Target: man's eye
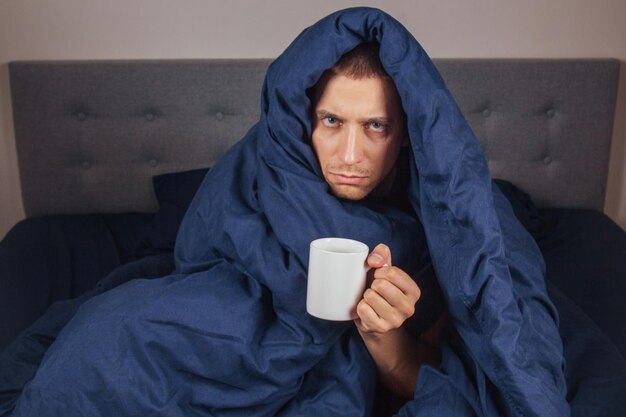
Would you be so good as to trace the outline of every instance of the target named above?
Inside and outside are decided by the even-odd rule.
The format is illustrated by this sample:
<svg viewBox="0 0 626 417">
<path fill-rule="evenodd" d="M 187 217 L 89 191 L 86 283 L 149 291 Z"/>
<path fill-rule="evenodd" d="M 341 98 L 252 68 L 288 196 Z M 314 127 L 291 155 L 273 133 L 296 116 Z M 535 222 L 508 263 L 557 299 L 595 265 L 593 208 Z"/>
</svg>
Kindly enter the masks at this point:
<svg viewBox="0 0 626 417">
<path fill-rule="evenodd" d="M 324 125 L 329 126 L 334 126 L 338 123 L 336 118 L 329 116 L 327 116 L 321 119 Z"/>
<path fill-rule="evenodd" d="M 385 131 L 387 127 L 385 124 L 378 122 L 370 122 L 368 126 L 369 129 L 375 132 L 381 132 Z"/>
</svg>

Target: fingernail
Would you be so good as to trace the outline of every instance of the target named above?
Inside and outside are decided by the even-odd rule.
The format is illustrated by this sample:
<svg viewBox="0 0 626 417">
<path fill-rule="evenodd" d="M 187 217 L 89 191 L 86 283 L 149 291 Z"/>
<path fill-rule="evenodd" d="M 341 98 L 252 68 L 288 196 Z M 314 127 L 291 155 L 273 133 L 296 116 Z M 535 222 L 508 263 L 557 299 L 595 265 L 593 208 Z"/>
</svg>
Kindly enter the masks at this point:
<svg viewBox="0 0 626 417">
<path fill-rule="evenodd" d="M 378 264 L 384 262 L 384 261 L 383 257 L 375 253 L 373 254 L 372 255 L 372 261 Z"/>
</svg>

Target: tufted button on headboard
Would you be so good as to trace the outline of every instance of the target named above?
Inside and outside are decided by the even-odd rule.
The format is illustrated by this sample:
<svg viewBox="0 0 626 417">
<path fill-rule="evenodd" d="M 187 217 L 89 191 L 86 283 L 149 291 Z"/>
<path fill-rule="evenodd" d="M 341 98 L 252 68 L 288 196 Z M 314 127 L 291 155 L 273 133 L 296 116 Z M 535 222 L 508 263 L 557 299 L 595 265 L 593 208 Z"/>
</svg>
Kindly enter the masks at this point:
<svg viewBox="0 0 626 417">
<path fill-rule="evenodd" d="M 550 206 L 592 208 L 603 210 L 610 148 L 615 108 L 620 61 L 614 60 L 504 60 L 439 60 L 437 65 L 484 149 L 492 176 L 508 180 L 529 192 L 538 206 Z"/>
<path fill-rule="evenodd" d="M 24 206 L 28 216 L 54 213 L 152 211 L 157 207 L 150 179 L 157 174 L 210 166 L 257 121 L 260 107 L 260 94 L 263 77 L 270 60 L 182 60 L 178 61 L 85 61 L 63 62 L 16 62 L 10 64 L 10 70 L 16 137 Z"/>
<path fill-rule="evenodd" d="M 9 64 L 16 140 L 24 207 L 28 216 L 62 213 L 151 211 L 157 209 L 150 178 L 158 174 L 210 166 L 259 119 L 261 86 L 270 59 L 208 60 L 107 61 L 62 61 L 14 62 Z M 482 145 L 493 176 L 509 180 L 529 193 L 540 206 L 603 208 L 619 69 L 618 60 L 560 60 L 444 59 L 435 62 Z"/>
</svg>

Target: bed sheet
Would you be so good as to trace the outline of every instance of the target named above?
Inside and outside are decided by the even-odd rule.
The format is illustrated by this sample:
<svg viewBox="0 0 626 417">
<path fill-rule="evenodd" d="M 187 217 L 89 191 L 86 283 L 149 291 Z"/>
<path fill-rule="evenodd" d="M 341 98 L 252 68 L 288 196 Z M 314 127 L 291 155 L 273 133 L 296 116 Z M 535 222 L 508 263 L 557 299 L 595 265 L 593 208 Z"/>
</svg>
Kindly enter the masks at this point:
<svg viewBox="0 0 626 417">
<path fill-rule="evenodd" d="M 569 209 L 544 209 L 539 211 L 544 221 L 545 232 L 537 240 L 546 261 L 546 278 L 585 312 L 616 346 L 624 357 L 626 356 L 626 233 L 605 214 L 592 210 Z"/>
<path fill-rule="evenodd" d="M 140 233 L 152 219 L 152 214 L 125 213 L 121 214 L 94 214 L 45 216 L 26 219 L 14 226 L 0 243 L 0 318 L 0 352 L 24 329 L 42 315 L 50 305 L 56 301 L 76 297 L 93 288 L 95 284 L 115 268 L 136 259 L 135 250 Z"/>
</svg>

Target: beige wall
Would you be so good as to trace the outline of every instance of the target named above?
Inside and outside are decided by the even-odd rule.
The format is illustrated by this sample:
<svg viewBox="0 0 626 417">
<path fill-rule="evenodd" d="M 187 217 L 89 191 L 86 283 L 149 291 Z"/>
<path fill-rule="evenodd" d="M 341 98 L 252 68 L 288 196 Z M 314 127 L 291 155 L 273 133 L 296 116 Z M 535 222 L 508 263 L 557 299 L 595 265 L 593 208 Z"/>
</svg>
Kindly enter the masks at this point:
<svg viewBox="0 0 626 417">
<path fill-rule="evenodd" d="M 626 228 L 626 26 L 626 1 L 622 0 L 442 0 L 409 0 L 357 2 L 352 1 L 242 0 L 227 1 L 201 0 L 0 0 L 0 238 L 23 216 L 20 193 L 9 94 L 7 63 L 14 60 L 35 59 L 195 58 L 216 57 L 276 57 L 302 29 L 334 10 L 355 5 L 379 5 L 406 25 L 433 57 L 614 57 L 623 61 L 618 113 L 610 169 L 606 210 L 622 227 Z"/>
</svg>

